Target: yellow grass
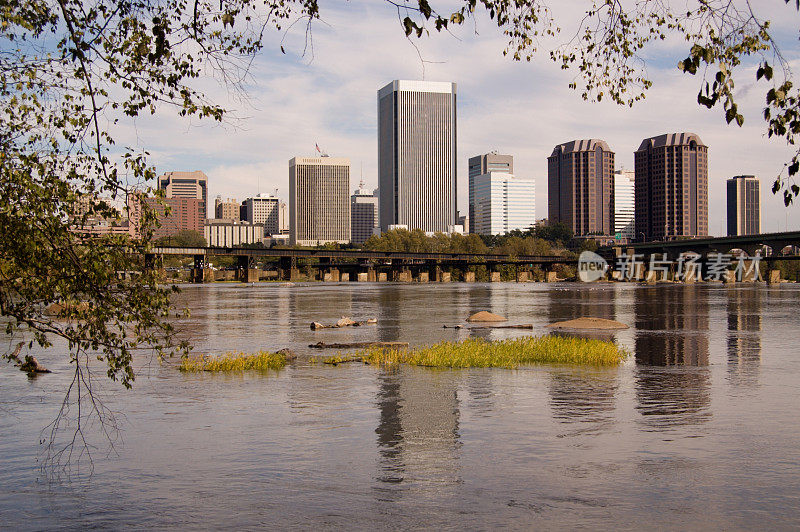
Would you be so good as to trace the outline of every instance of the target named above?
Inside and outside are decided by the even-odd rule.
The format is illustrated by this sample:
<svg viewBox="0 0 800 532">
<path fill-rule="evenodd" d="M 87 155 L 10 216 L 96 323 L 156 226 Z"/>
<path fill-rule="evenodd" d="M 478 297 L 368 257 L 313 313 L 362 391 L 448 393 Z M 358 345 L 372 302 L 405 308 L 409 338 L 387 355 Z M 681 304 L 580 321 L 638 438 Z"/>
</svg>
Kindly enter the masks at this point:
<svg viewBox="0 0 800 532">
<path fill-rule="evenodd" d="M 528 364 L 560 364 L 605 366 L 618 365 L 626 359 L 628 352 L 612 342 L 602 340 L 549 336 L 535 337 L 529 336 L 491 342 L 481 339 L 469 339 L 462 342 L 444 342 L 431 346 L 411 349 L 393 348 L 389 349 L 377 347 L 369 348 L 351 355 L 328 357 L 321 360 L 326 363 L 335 364 L 344 362 L 361 361 L 368 364 L 390 365 L 399 364 L 444 368 L 490 367 L 513 368 Z"/>
<path fill-rule="evenodd" d="M 254 354 L 229 352 L 219 356 L 206 356 L 186 357 L 181 362 L 178 370 L 187 372 L 206 371 L 218 372 L 231 371 L 258 370 L 277 370 L 282 368 L 287 364 L 285 355 L 261 351 Z"/>
</svg>

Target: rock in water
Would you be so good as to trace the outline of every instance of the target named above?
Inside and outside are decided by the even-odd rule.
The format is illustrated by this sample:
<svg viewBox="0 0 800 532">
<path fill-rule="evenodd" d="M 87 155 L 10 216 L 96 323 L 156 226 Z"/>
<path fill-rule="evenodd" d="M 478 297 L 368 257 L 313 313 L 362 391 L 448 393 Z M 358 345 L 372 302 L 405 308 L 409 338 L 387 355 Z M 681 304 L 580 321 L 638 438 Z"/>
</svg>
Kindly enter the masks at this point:
<svg viewBox="0 0 800 532">
<path fill-rule="evenodd" d="M 599 318 L 580 317 L 582 318 L 558 322 L 547 325 L 547 327 L 557 329 L 583 329 L 606 330 L 628 329 L 630 327 L 623 323 L 617 321 Z"/>
<path fill-rule="evenodd" d="M 485 311 L 479 311 L 469 317 L 466 321 L 469 322 L 500 322 L 507 321 L 507 319 L 501 316 Z"/>
<path fill-rule="evenodd" d="M 347 317 L 343 317 L 336 322 L 336 327 L 340 327 L 338 328 L 356 325 L 355 321 Z"/>
<path fill-rule="evenodd" d="M 326 326 L 318 322 L 312 322 L 310 326 L 311 330 L 316 330 L 326 328 Z"/>
</svg>

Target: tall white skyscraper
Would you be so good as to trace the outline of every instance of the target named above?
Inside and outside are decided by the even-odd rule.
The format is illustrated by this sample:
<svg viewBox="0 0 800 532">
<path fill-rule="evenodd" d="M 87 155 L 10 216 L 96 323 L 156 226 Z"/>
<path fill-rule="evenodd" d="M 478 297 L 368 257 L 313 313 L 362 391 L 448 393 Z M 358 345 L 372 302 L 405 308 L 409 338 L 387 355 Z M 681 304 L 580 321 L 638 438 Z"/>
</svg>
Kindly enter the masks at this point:
<svg viewBox="0 0 800 532">
<path fill-rule="evenodd" d="M 495 151 L 489 153 L 472 157 L 468 161 L 468 200 L 469 210 L 465 218 L 468 223 L 464 228 L 465 232 L 475 233 L 475 228 L 474 223 L 475 219 L 474 206 L 475 206 L 474 181 L 478 176 L 491 172 L 505 172 L 510 174 L 514 174 L 513 161 L 513 156 L 509 155 L 502 155 Z"/>
<path fill-rule="evenodd" d="M 419 228 L 425 231 L 447 231 L 456 221 L 456 83 L 396 80 L 378 90 L 378 148 L 380 204 L 379 209 L 381 230 L 386 231 L 390 225 L 404 225 L 411 229 Z"/>
<path fill-rule="evenodd" d="M 474 230 L 476 234 L 493 235 L 504 234 L 515 229 L 526 230 L 536 224 L 535 209 L 535 180 L 516 177 L 512 174 L 503 172 L 489 172 L 474 178 Z"/>
<path fill-rule="evenodd" d="M 349 243 L 351 238 L 350 199 L 349 192 L 350 161 L 346 158 L 321 157 L 317 158 L 298 158 L 289 160 L 289 192 L 290 244 L 310 246 L 328 243 Z"/>
<path fill-rule="evenodd" d="M 615 170 L 614 175 L 614 232 L 620 234 L 620 237 L 630 242 L 635 239 L 635 223 L 634 219 L 635 211 L 635 172 L 627 170 Z"/>
</svg>

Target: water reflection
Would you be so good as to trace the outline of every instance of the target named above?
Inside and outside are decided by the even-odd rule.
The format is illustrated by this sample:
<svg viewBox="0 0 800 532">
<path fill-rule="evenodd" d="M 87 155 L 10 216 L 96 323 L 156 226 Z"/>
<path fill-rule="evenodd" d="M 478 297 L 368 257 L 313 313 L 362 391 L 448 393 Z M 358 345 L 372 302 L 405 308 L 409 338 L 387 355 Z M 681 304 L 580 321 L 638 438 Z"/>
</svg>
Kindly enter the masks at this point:
<svg viewBox="0 0 800 532">
<path fill-rule="evenodd" d="M 616 403 L 616 395 L 619 383 L 615 372 L 598 370 L 576 370 L 572 371 L 551 371 L 548 387 L 553 418 L 561 423 L 572 423 L 576 422 L 589 423 L 593 425 L 586 430 L 593 432 L 606 429 L 608 425 L 614 423 Z"/>
<path fill-rule="evenodd" d="M 738 286 L 729 290 L 727 301 L 727 323 L 728 327 L 727 346 L 728 367 L 727 378 L 732 384 L 742 386 L 752 386 L 758 383 L 761 354 L 762 302 L 762 287 L 747 287 L 743 288 Z"/>
<path fill-rule="evenodd" d="M 575 319 L 581 317 L 590 317 L 608 319 L 612 320 L 616 319 L 615 302 L 617 295 L 616 287 L 608 284 L 598 283 L 586 287 L 581 285 L 580 289 L 568 288 L 561 288 L 548 292 L 548 315 L 550 323 L 554 322 Z"/>
<path fill-rule="evenodd" d="M 671 427 L 702 423 L 710 419 L 711 381 L 708 367 L 709 355 L 708 327 L 709 323 L 709 309 L 707 292 L 691 285 L 668 287 L 642 287 L 636 291 L 634 300 L 636 329 L 635 344 L 635 357 L 637 366 L 635 386 L 638 410 L 642 416 L 641 423 L 653 431 Z"/>
<path fill-rule="evenodd" d="M 708 335 L 709 317 L 708 294 L 691 285 L 669 287 L 643 287 L 636 291 L 634 301 L 636 330 L 635 345 L 635 356 L 637 364 L 662 366 L 679 365 L 708 366 L 709 352 Z"/>
<path fill-rule="evenodd" d="M 382 483 L 393 484 L 405 484 L 401 490 L 413 490 L 415 498 L 430 491 L 440 495 L 440 491 L 461 482 L 460 466 L 458 461 L 460 448 L 458 387 L 463 372 L 455 371 L 433 371 L 422 368 L 401 367 L 394 370 L 383 370 L 378 377 L 377 404 L 380 416 L 376 430 L 379 458 L 377 479 Z M 378 488 L 382 493 L 381 498 L 396 498 L 401 492 L 385 485 Z"/>
</svg>

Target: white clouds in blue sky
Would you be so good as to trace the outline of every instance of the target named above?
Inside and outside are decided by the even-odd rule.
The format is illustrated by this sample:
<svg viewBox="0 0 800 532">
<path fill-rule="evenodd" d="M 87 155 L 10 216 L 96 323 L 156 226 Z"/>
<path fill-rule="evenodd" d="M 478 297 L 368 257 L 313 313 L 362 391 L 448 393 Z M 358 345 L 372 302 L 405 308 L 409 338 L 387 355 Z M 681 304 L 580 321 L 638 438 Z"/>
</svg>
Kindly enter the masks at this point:
<svg viewBox="0 0 800 532">
<path fill-rule="evenodd" d="M 260 191 L 288 195 L 288 161 L 291 157 L 313 155 L 316 142 L 333 156 L 350 157 L 352 164 L 351 188 L 357 187 L 361 165 L 368 188 L 377 187 L 377 89 L 393 79 L 422 79 L 453 82 L 458 83 L 458 142 L 459 208 L 466 208 L 467 158 L 494 149 L 514 155 L 516 174 L 536 178 L 537 193 L 536 218 L 547 216 L 546 158 L 556 144 L 578 138 L 603 138 L 616 153 L 618 166 L 633 167 L 633 153 L 643 138 L 668 132 L 695 131 L 709 147 L 711 204 L 710 233 L 724 234 L 725 179 L 738 174 L 754 174 L 762 179 L 763 231 L 783 230 L 788 219 L 789 228 L 800 228 L 800 206 L 784 209 L 781 199 L 770 194 L 771 183 L 793 151 L 779 141 L 767 141 L 761 115 L 766 85 L 762 83 L 749 90 L 747 79 L 754 79 L 754 71 L 740 73 L 739 100 L 746 119 L 744 128 L 726 126 L 721 109 L 707 110 L 698 106 L 695 99 L 701 79 L 678 72 L 676 62 L 687 54 L 685 43 L 671 42 L 647 51 L 648 74 L 654 83 L 645 100 L 631 109 L 609 103 L 589 104 L 567 86 L 574 74 L 562 71 L 542 52 L 530 63 L 518 63 L 502 56 L 506 40 L 484 16 L 452 34 L 433 34 L 415 42 L 417 49 L 405 38 L 393 7 L 375 0 L 356 0 L 341 4 L 322 4 L 323 23 L 316 23 L 313 30 L 314 56 L 301 57 L 305 34 L 298 25 L 284 38 L 285 55 L 279 52 L 280 34 L 268 34 L 264 51 L 254 63 L 244 103 L 229 95 L 218 84 L 207 82 L 210 95 L 227 102 L 240 119 L 223 125 L 188 121 L 163 115 L 156 119 L 142 119 L 124 133 L 130 142 L 148 149 L 157 171 L 202 169 L 209 175 L 209 195 L 242 198 Z M 794 8 L 777 1 L 770 14 L 778 18 L 777 32 L 786 38 L 785 56 L 792 61 L 797 54 L 797 27 L 800 17 Z M 586 2 L 573 2 L 568 5 L 560 4 L 555 16 L 575 20 L 573 13 Z"/>
</svg>

